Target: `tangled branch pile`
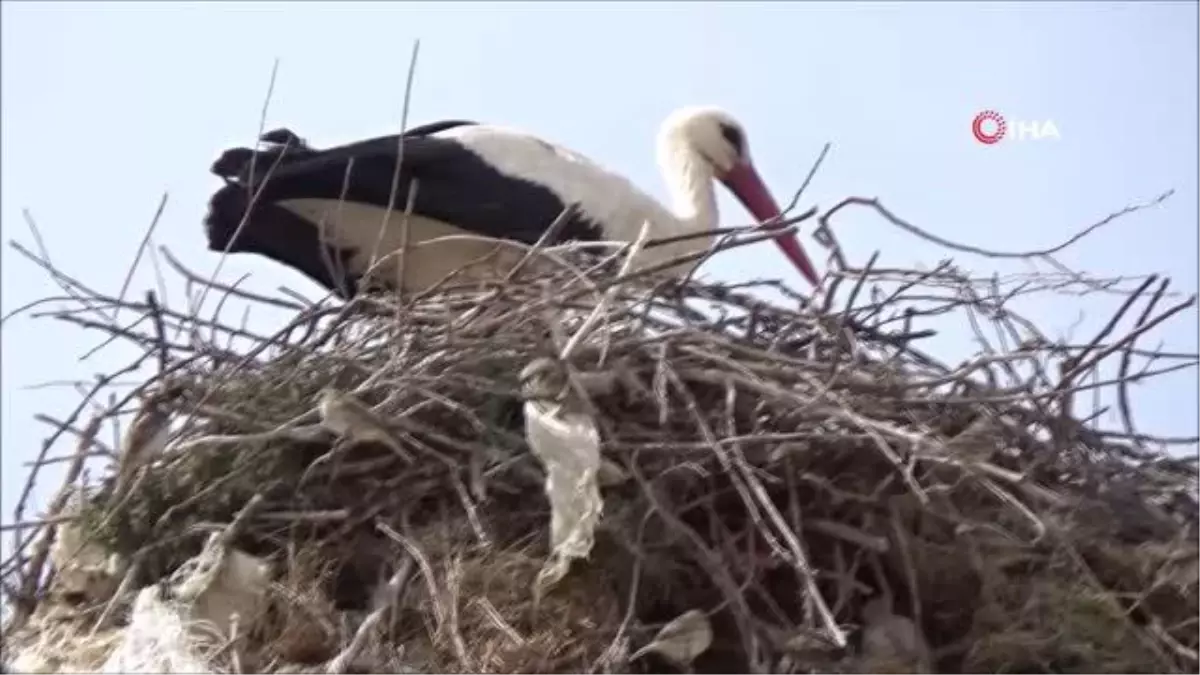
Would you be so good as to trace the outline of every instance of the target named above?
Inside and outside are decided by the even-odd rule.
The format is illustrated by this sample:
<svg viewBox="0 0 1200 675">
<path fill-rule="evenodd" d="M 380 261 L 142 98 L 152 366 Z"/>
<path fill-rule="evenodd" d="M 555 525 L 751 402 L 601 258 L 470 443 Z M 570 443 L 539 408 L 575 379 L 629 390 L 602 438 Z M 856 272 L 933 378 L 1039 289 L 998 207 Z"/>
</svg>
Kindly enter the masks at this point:
<svg viewBox="0 0 1200 675">
<path fill-rule="evenodd" d="M 449 284 L 422 297 L 362 297 L 344 304 L 295 305 L 295 319 L 271 337 L 159 306 L 92 294 L 56 316 L 135 342 L 160 369 L 140 390 L 172 392 L 165 405 L 179 421 L 169 449 L 139 466 L 123 459 L 74 514 L 52 516 L 17 539 L 25 553 L 7 562 L 3 575 L 17 609 L 9 645 L 27 644 L 53 620 L 81 634 L 127 623 L 134 594 L 172 576 L 213 541 L 269 564 L 271 581 L 261 613 L 239 619 L 207 657 L 212 669 L 269 672 L 640 672 L 691 667 L 702 672 L 1135 672 L 1196 671 L 1197 509 L 1194 463 L 1172 458 L 1124 412 L 1126 430 L 1105 430 L 1073 413 L 1079 392 L 1124 387 L 1154 372 L 1131 373 L 1138 337 L 1193 302 L 1166 307 L 1166 284 L 1149 279 L 1133 290 L 1112 323 L 1085 346 L 1058 345 L 1004 306 L 1015 292 L 996 279 L 977 280 L 946 263 L 929 272 L 835 267 L 823 295 L 771 303 L 742 288 L 564 267 L 485 286 Z M 559 383 L 550 394 L 571 400 L 600 430 L 602 511 L 591 550 L 555 585 L 540 582 L 552 550 L 544 468 L 526 439 L 524 370 L 533 362 L 550 363 Z M 43 573 L 53 532 L 69 522 L 126 563 L 103 590 L 63 591 Z M 955 367 L 922 352 L 922 321 L 941 314 L 972 321 L 987 350 Z M 320 412 L 320 392 L 327 387 L 359 399 L 387 429 L 372 440 L 339 435 Z M 1119 291 L 1119 284 L 1047 276 L 1022 279 L 1020 293 L 1065 284 Z M 84 317 L 120 305 L 145 319 L 130 327 Z M 97 453 L 99 416 L 83 436 L 71 483 L 86 453 Z M 559 358 L 584 317 L 600 318 L 565 360 Z M 1126 337 L 1114 335 L 1122 317 L 1142 314 Z M 231 349 L 221 343 L 233 337 L 250 347 Z M 1116 377 L 1096 373 L 1115 360 Z"/>
</svg>

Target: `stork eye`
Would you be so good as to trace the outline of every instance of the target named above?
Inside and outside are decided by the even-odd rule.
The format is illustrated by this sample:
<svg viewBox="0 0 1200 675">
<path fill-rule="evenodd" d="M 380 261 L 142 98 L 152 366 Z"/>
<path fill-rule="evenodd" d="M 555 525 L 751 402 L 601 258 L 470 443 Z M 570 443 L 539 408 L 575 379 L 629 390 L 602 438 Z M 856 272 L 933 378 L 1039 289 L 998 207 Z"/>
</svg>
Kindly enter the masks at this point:
<svg viewBox="0 0 1200 675">
<path fill-rule="evenodd" d="M 720 124 L 721 133 L 725 140 L 731 144 L 740 158 L 745 155 L 745 145 L 744 136 L 741 130 L 735 126 L 728 124 Z"/>
</svg>

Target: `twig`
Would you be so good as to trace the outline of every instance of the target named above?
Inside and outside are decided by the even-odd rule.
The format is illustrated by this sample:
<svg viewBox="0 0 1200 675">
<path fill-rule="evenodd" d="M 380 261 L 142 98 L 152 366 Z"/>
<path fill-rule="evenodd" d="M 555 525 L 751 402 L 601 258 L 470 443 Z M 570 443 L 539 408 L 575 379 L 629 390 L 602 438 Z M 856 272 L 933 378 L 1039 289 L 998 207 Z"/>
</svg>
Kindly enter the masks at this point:
<svg viewBox="0 0 1200 675">
<path fill-rule="evenodd" d="M 840 202 L 827 212 L 820 218 L 822 226 L 826 226 L 830 218 L 843 208 L 853 205 L 870 207 L 891 223 L 910 233 L 949 249 L 973 254 L 988 258 L 1030 258 L 1052 255 L 1068 248 L 1096 230 L 1123 216 L 1158 205 L 1174 194 L 1173 188 L 1146 203 L 1123 208 L 1088 226 L 1061 243 L 1047 248 L 1016 252 L 1004 252 L 991 250 L 951 241 L 922 229 L 900 218 L 884 207 L 876 198 L 849 197 Z"/>
<path fill-rule="evenodd" d="M 114 307 L 112 320 L 116 322 L 121 306 L 119 301 L 123 300 L 143 254 L 144 254 L 165 209 L 168 199 L 168 193 L 164 192 L 149 226 L 146 230 L 126 274 L 120 290 L 117 296 L 118 304 Z"/>
</svg>

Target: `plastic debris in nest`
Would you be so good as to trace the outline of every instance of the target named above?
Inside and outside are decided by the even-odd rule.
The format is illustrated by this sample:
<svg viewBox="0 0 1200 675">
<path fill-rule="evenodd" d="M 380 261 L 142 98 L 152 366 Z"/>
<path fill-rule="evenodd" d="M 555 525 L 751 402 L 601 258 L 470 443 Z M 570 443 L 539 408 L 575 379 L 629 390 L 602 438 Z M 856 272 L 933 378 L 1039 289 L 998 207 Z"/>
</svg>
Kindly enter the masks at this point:
<svg viewBox="0 0 1200 675">
<path fill-rule="evenodd" d="M 54 593 L 60 600 L 72 605 L 101 602 L 109 598 L 117 589 L 127 569 L 127 561 L 121 556 L 92 541 L 82 525 L 69 521 L 59 526 L 49 554 L 50 564 L 55 573 Z M 76 517 L 80 512 L 83 497 L 79 490 L 74 490 L 63 513 L 69 517 Z"/>
<path fill-rule="evenodd" d="M 55 575 L 46 598 L 39 604 L 28 625 L 15 635 L 6 635 L 4 644 L 5 672 L 26 673 L 78 673 L 97 672 L 122 638 L 122 631 L 104 624 L 89 608 L 104 607 L 117 591 L 127 566 L 124 558 L 89 539 L 84 527 L 68 519 L 57 527 L 47 559 Z M 74 487 L 64 503 L 63 514 L 70 518 L 78 516 L 82 495 Z"/>
<path fill-rule="evenodd" d="M 528 398 L 524 405 L 526 434 L 530 449 L 546 468 L 545 490 L 551 506 L 551 554 L 536 583 L 535 596 L 540 596 L 565 576 L 573 560 L 588 557 L 594 544 L 594 531 L 603 509 L 598 483 L 600 467 L 600 437 L 594 419 L 581 409 L 580 402 L 570 389 L 561 365 L 549 358 L 539 358 L 529 364 L 520 375 Z"/>
<path fill-rule="evenodd" d="M 211 536 L 202 552 L 179 567 L 165 583 L 153 584 L 138 591 L 129 610 L 129 622 L 123 626 L 97 620 L 94 612 L 81 611 L 68 615 L 64 607 L 47 606 L 24 632 L 37 638 L 10 643 L 14 654 L 8 669 L 23 673 L 80 672 L 127 673 L 209 673 L 225 671 L 214 662 L 218 659 L 240 665 L 238 638 L 253 629 L 262 609 L 271 571 L 265 561 L 228 547 L 220 533 Z M 108 604 L 121 602 L 121 596 L 110 599 L 94 595 L 99 589 L 93 587 L 91 607 L 104 610 L 101 619 L 108 613 Z"/>
<path fill-rule="evenodd" d="M 524 368 L 520 376 L 525 397 L 524 411 L 526 435 L 531 451 L 542 462 L 547 474 L 545 489 L 551 505 L 551 554 L 534 587 L 535 602 L 566 575 L 573 560 L 587 558 L 594 544 L 595 529 L 603 510 L 603 501 L 599 493 L 602 465 L 599 430 L 580 394 L 588 395 L 587 389 L 613 389 L 616 377 L 603 374 L 594 375 L 577 391 L 566 369 L 572 355 L 589 337 L 617 296 L 619 285 L 606 290 L 561 351 L 559 361 L 544 357 L 536 358 Z M 626 274 L 648 239 L 650 226 L 644 222 L 637 238 L 621 254 L 625 257 L 618 275 Z M 605 482 L 621 480 L 621 474 L 610 467 L 604 474 Z"/>
<path fill-rule="evenodd" d="M 272 572 L 271 564 L 232 547 L 233 538 L 248 516 L 262 504 L 257 496 L 249 501 L 226 528 L 209 536 L 199 554 L 180 565 L 165 582 L 151 585 L 138 592 L 131 611 L 131 620 L 115 650 L 102 668 L 102 672 L 216 672 L 224 669 L 217 666 L 218 660 L 231 663 L 235 671 L 243 670 L 241 637 L 251 630 L 262 615 Z"/>
</svg>

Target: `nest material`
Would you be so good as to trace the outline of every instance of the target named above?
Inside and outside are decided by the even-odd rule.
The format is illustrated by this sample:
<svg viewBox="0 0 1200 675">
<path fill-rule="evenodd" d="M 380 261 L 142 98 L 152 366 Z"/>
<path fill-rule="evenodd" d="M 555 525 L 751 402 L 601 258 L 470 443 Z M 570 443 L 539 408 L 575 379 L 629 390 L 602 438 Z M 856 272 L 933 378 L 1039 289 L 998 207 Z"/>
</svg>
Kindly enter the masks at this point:
<svg viewBox="0 0 1200 675">
<path fill-rule="evenodd" d="M 1105 358 L 1126 359 L 1136 340 L 1102 336 L 1086 348 L 1066 349 L 1036 337 L 965 277 L 944 266 L 931 273 L 842 271 L 822 306 L 766 302 L 746 289 L 659 280 L 651 273 L 615 281 L 609 272 L 572 270 L 519 276 L 500 285 L 448 286 L 419 298 L 361 297 L 344 305 L 307 307 L 273 337 L 252 337 L 242 328 L 217 328 L 252 344 L 232 351 L 212 340 L 173 344 L 163 323 L 199 334 L 202 320 L 171 312 L 152 300 L 138 306 L 157 328 L 132 337 L 161 359 L 159 376 L 181 394 L 170 404 L 180 422 L 171 450 L 137 472 L 128 491 L 115 494 L 111 479 L 95 489 L 80 519 L 100 543 L 137 563 L 136 588 L 161 580 L 197 552 L 208 534 L 237 520 L 234 544 L 280 569 L 270 611 L 253 636 L 256 670 L 296 672 L 338 667 L 363 672 L 474 672 L 651 671 L 674 667 L 654 655 L 629 659 L 665 622 L 691 609 L 709 614 L 715 641 L 692 665 L 701 672 L 776 671 L 1134 672 L 1195 671 L 1197 606 L 1195 465 L 1162 455 L 1143 434 L 1098 430 L 1072 416 L 1073 398 Z M 614 385 L 589 397 L 611 472 L 595 549 L 537 603 L 533 582 L 547 555 L 549 513 L 541 468 L 523 439 L 521 370 L 535 358 L 556 357 L 607 288 L 615 293 L 592 333 L 562 366 L 573 379 L 604 373 Z M 985 311 L 1000 329 L 1027 340 L 1006 355 L 997 350 L 953 368 L 920 351 L 921 331 L 903 298 L 925 285 L 948 299 L 927 313 Z M 354 393 L 388 424 L 404 454 L 384 444 L 341 440 L 320 425 L 317 394 L 327 386 Z M 864 606 L 875 598 L 911 621 L 927 644 L 929 663 L 907 664 L 863 648 Z M 39 572 L 30 563 L 5 570 L 9 585 L 28 589 Z M 344 658 L 366 615 L 380 612 L 365 646 Z M 909 290 L 859 301 L 861 288 L 898 281 Z M 1149 290 L 1147 281 L 1121 311 Z"/>
</svg>

